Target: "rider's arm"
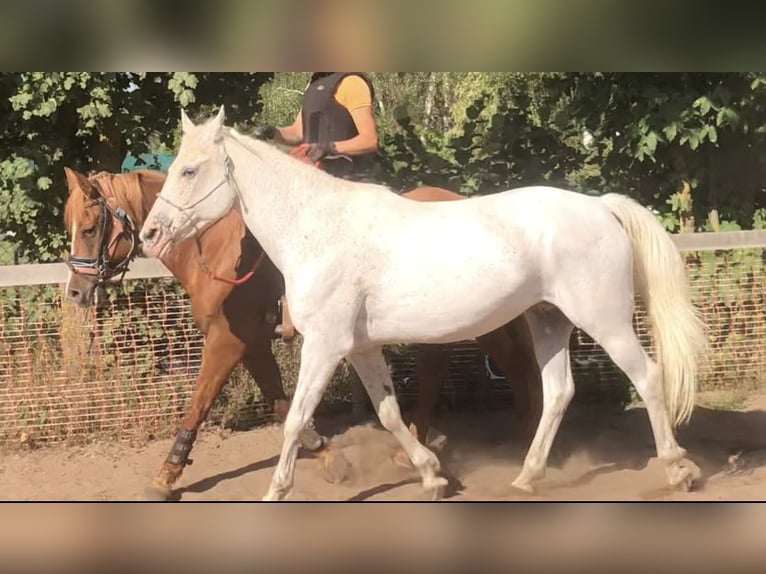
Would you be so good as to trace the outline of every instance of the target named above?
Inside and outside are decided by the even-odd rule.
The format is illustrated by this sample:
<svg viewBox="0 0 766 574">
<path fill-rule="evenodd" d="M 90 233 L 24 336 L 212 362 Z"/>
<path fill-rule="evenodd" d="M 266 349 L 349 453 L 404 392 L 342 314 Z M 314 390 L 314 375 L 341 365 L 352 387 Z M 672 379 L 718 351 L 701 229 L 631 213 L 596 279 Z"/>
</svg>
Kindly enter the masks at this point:
<svg viewBox="0 0 766 574">
<path fill-rule="evenodd" d="M 275 141 L 282 144 L 294 146 L 300 144 L 302 141 L 303 136 L 302 119 L 302 110 L 299 111 L 292 125 L 286 126 L 276 128 Z"/>
<path fill-rule="evenodd" d="M 372 95 L 368 85 L 360 76 L 352 75 L 343 79 L 336 92 L 336 100 L 348 110 L 353 119 L 359 135 L 347 140 L 334 143 L 338 153 L 353 156 L 375 152 L 378 148 L 378 137 L 372 105 Z"/>
<path fill-rule="evenodd" d="M 358 131 L 358 135 L 348 140 L 335 142 L 336 149 L 339 154 L 343 154 L 351 156 L 376 152 L 378 148 L 378 138 L 375 121 L 371 107 L 361 107 L 350 112 Z"/>
</svg>

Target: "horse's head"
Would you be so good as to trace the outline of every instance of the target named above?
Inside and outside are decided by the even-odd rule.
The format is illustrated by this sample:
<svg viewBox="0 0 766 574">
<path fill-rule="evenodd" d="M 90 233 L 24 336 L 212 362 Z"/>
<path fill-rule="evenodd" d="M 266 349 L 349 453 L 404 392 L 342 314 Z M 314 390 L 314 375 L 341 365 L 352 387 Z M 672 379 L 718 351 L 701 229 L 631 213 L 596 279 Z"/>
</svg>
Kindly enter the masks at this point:
<svg viewBox="0 0 766 574">
<path fill-rule="evenodd" d="M 65 207 L 65 222 L 72 239 L 70 253 L 67 263 L 70 269 L 66 290 L 67 296 L 79 305 L 89 305 L 107 281 L 126 272 L 130 261 L 138 254 L 138 239 L 135 224 L 124 206 L 118 205 L 111 179 L 111 174 L 101 174 L 88 178 L 69 168 L 65 168 L 69 194 Z"/>
<path fill-rule="evenodd" d="M 183 110 L 181 114 L 183 133 L 178 153 L 169 169 L 167 178 L 161 192 L 146 219 L 140 235 L 144 251 L 148 255 L 160 257 L 169 251 L 173 245 L 201 232 L 227 214 L 233 207 L 236 197 L 231 174 L 232 164 L 224 146 L 224 110 L 223 105 L 216 117 L 201 125 L 194 125 Z"/>
</svg>

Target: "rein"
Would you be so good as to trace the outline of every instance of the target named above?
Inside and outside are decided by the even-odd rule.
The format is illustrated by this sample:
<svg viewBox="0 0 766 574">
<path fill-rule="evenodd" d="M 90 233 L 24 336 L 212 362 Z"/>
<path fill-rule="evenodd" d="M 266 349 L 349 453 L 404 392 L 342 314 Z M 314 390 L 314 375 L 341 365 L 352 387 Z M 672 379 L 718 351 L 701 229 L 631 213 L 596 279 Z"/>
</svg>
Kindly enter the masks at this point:
<svg viewBox="0 0 766 574">
<path fill-rule="evenodd" d="M 197 255 L 199 264 L 203 271 L 214 280 L 234 286 L 238 286 L 247 282 L 256 272 L 265 257 L 265 252 L 261 247 L 261 252 L 254 263 L 251 269 L 244 275 L 237 279 L 231 279 L 217 275 L 216 273 L 209 268 L 204 259 L 199 238 L 200 237 L 195 237 L 195 242 L 197 249 Z"/>
<path fill-rule="evenodd" d="M 256 272 L 265 257 L 265 251 L 262 250 L 251 269 L 246 274 L 239 278 L 235 279 L 231 279 L 217 275 L 207 264 L 204 258 L 200 241 L 199 234 L 195 234 L 195 242 L 197 249 L 197 256 L 198 262 L 202 270 L 213 280 L 235 286 L 241 285 L 248 281 Z M 195 207 L 208 199 L 222 186 L 227 182 L 236 186 L 233 176 L 233 163 L 231 159 L 227 154 L 225 162 L 225 175 L 223 179 L 208 192 L 203 196 L 191 204 L 181 207 L 159 194 L 156 199 L 161 200 L 175 209 L 185 218 L 187 222 L 194 222 L 188 212 Z"/>
<path fill-rule="evenodd" d="M 300 144 L 289 151 L 288 154 L 292 157 L 300 160 L 306 163 L 311 163 L 307 156 L 308 144 Z M 316 168 L 321 168 L 321 162 L 322 161 L 318 160 L 312 163 Z"/>
</svg>

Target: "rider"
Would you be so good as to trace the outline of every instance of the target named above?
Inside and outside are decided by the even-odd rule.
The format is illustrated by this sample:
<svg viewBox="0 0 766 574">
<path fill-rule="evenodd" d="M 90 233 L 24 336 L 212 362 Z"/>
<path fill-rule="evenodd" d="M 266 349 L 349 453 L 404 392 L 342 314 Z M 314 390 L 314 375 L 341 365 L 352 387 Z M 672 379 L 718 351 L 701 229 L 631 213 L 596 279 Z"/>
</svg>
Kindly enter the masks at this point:
<svg viewBox="0 0 766 574">
<path fill-rule="evenodd" d="M 307 159 L 313 162 L 319 161 L 322 169 L 336 176 L 356 180 L 368 178 L 378 147 L 378 138 L 373 109 L 374 92 L 371 81 L 360 72 L 316 72 L 312 75 L 303 97 L 302 107 L 291 125 L 282 127 L 270 126 L 256 128 L 255 135 L 262 139 L 272 139 L 279 143 L 295 146 L 303 143 Z"/>
<path fill-rule="evenodd" d="M 371 82 L 364 74 L 357 72 L 314 72 L 305 91 L 301 109 L 291 125 L 282 127 L 270 126 L 257 127 L 254 131 L 255 137 L 293 146 L 303 145 L 306 158 L 312 162 L 320 161 L 320 167 L 335 176 L 360 181 L 369 180 L 378 146 L 378 138 L 373 109 L 374 90 Z M 286 340 L 294 337 L 294 327 L 290 319 L 285 297 L 281 299 L 282 307 L 282 323 L 274 331 Z"/>
</svg>

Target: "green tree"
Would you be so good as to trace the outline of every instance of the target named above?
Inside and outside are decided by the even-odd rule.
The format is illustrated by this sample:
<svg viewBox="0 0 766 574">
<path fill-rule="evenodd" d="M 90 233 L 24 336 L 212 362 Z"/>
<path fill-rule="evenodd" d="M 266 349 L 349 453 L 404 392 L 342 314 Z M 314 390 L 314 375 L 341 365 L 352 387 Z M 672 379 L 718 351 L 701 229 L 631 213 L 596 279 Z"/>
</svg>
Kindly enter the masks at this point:
<svg viewBox="0 0 766 574">
<path fill-rule="evenodd" d="M 680 208 L 682 182 L 688 182 L 692 189 L 694 215 L 699 227 L 711 221 L 715 227 L 719 216 L 746 226 L 752 225 L 755 210 L 763 204 L 764 161 L 760 152 L 764 143 L 766 88 L 762 73 L 682 73 L 678 74 L 638 73 L 599 74 L 562 74 L 556 90 L 568 100 L 561 118 L 562 132 L 570 135 L 590 131 L 595 143 L 588 161 L 595 166 L 589 183 L 602 189 L 625 192 L 658 209 Z"/>
<path fill-rule="evenodd" d="M 228 117 L 235 122 L 251 119 L 259 106 L 258 89 L 272 74 L 170 73 L 29 73 L 0 73 L 0 106 L 5 122 L 0 132 L 0 148 L 3 152 L 0 162 L 0 217 L 5 233 L 13 233 L 22 260 L 45 261 L 60 259 L 66 231 L 62 229 L 61 212 L 66 194 L 63 166 L 71 166 L 82 171 L 102 169 L 118 172 L 126 152 L 141 153 L 149 150 L 149 145 L 175 147 L 180 106 L 188 108 L 193 116 L 207 113 L 220 104 L 226 104 Z"/>
</svg>

